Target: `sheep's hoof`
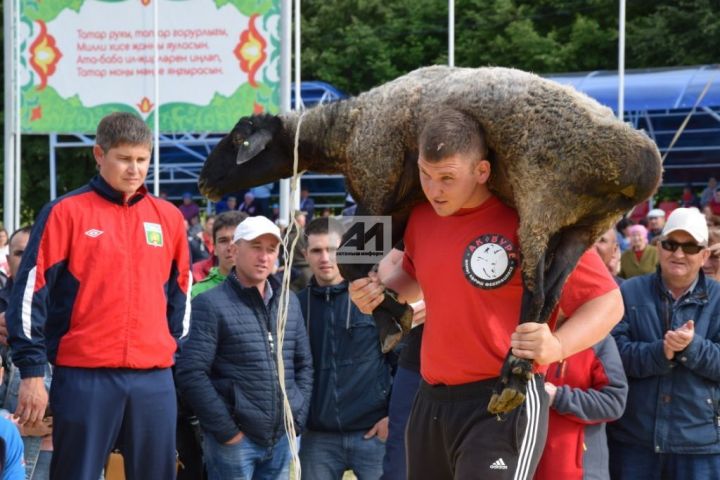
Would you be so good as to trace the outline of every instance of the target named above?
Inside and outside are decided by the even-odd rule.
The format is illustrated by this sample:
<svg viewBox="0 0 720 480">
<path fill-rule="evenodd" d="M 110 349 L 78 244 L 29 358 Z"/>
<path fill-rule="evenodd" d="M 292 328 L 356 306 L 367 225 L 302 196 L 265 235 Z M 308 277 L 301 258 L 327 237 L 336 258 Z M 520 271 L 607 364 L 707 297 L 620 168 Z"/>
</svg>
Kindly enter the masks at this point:
<svg viewBox="0 0 720 480">
<path fill-rule="evenodd" d="M 390 334 L 385 337 L 382 342 L 381 346 L 381 350 L 383 354 L 385 354 L 393 350 L 398 344 L 402 339 L 404 335 L 402 332 L 397 332 L 399 333 Z"/>
<path fill-rule="evenodd" d="M 400 303 L 397 299 L 397 294 L 391 290 L 386 290 L 384 299 L 378 308 L 386 310 L 400 327 L 404 335 L 412 329 L 413 312 L 412 308 L 406 303 Z"/>
<path fill-rule="evenodd" d="M 382 353 L 386 353 L 392 350 L 410 330 L 412 325 L 413 311 L 409 305 L 398 302 L 393 292 L 387 290 L 383 302 L 372 312 L 379 332 Z"/>
<path fill-rule="evenodd" d="M 395 320 L 384 311 L 380 311 L 376 309 L 373 314 L 378 330 L 382 353 L 387 353 L 393 349 L 400 342 L 404 335 L 402 330 Z"/>
<path fill-rule="evenodd" d="M 527 383 L 532 377 L 532 363 L 528 360 L 519 358 L 509 353 L 503 365 L 500 376 L 493 390 L 493 394 L 488 406 L 488 411 L 493 414 L 501 414 L 508 413 L 521 405 L 525 399 L 527 388 Z"/>
</svg>

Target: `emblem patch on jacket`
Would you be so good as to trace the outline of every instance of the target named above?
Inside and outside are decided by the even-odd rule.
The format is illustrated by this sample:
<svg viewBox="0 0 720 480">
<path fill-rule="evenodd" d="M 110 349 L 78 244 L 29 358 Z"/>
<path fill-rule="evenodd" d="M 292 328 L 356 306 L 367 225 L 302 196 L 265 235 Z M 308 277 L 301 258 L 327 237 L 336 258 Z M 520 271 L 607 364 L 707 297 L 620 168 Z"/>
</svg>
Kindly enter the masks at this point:
<svg viewBox="0 0 720 480">
<path fill-rule="evenodd" d="M 163 237 L 161 225 L 155 223 L 143 222 L 144 226 L 146 241 L 148 245 L 160 247 L 163 246 Z"/>
<path fill-rule="evenodd" d="M 484 289 L 492 289 L 497 288 L 508 282 L 517 268 L 519 259 L 518 250 L 512 242 L 501 234 L 484 234 L 472 241 L 466 248 L 463 260 L 463 273 L 470 283 L 476 287 Z"/>
</svg>

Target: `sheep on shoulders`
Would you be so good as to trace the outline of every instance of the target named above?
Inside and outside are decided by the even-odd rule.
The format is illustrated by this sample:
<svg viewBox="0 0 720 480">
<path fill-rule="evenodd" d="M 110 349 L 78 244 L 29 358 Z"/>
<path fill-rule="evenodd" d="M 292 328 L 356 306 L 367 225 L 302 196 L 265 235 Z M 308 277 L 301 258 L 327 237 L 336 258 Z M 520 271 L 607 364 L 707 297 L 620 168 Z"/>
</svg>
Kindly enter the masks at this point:
<svg viewBox="0 0 720 480">
<path fill-rule="evenodd" d="M 649 197 L 658 186 L 662 168 L 656 145 L 643 133 L 616 119 L 610 110 L 577 91 L 529 73 L 507 68 L 457 68 L 437 66 L 421 68 L 353 98 L 312 108 L 301 115 L 295 112 L 277 116 L 259 115 L 241 118 L 232 131 L 211 152 L 200 176 L 199 187 L 207 197 L 217 199 L 224 194 L 292 175 L 294 138 L 297 132 L 299 170 L 345 174 L 347 187 L 358 204 L 358 215 L 392 215 L 393 243 L 401 239 L 410 208 L 424 200 L 417 171 L 418 137 L 428 119 L 441 108 L 457 109 L 473 118 L 483 127 L 492 158 L 491 191 L 518 212 L 524 291 L 520 322 L 546 322 L 551 315 L 566 280 L 584 251 L 627 210 Z M 531 373 L 531 363 L 508 354 L 491 412 L 510 411 L 524 400 L 524 383 Z M 403 330 L 409 329 L 409 311 L 388 298 L 376 313 L 382 334 L 389 335 L 397 319 Z M 340 265 L 343 276 L 350 281 L 367 275 L 370 265 Z"/>
</svg>

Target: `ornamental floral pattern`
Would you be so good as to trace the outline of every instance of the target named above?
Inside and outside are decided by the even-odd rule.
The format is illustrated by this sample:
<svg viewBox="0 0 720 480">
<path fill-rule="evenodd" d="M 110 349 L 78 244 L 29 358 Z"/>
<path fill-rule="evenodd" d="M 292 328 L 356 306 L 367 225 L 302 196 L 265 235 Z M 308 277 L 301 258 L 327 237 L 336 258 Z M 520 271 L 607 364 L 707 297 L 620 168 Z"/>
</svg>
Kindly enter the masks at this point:
<svg viewBox="0 0 720 480">
<path fill-rule="evenodd" d="M 248 29 L 242 32 L 240 36 L 240 40 L 233 52 L 239 61 L 241 70 L 248 74 L 248 81 L 252 87 L 257 87 L 257 83 L 255 79 L 255 75 L 267 58 L 266 49 L 267 45 L 266 41 L 257 29 L 255 24 L 259 15 L 256 14 L 250 17 Z"/>
<path fill-rule="evenodd" d="M 37 90 L 42 90 L 47 86 L 48 78 L 54 74 L 58 63 L 63 55 L 57 47 L 55 39 L 52 35 L 48 34 L 46 23 L 41 20 L 37 20 L 36 22 L 40 29 L 40 33 L 30 47 L 30 65 L 40 78 L 40 83 L 37 87 Z"/>
</svg>

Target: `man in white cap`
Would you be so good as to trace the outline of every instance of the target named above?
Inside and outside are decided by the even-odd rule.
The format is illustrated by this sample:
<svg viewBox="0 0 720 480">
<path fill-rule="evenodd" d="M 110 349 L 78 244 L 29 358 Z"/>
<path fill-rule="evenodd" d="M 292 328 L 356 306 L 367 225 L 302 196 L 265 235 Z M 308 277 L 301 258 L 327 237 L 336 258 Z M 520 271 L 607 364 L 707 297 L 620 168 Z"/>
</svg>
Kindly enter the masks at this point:
<svg viewBox="0 0 720 480">
<path fill-rule="evenodd" d="M 702 266 L 709 254 L 707 247 L 708 231 L 704 217 L 696 208 L 678 208 L 671 213 L 662 232 L 659 254 L 660 267 L 658 272 L 626 280 L 621 286 L 625 309 L 624 317 L 613 331 L 629 382 L 629 393 L 625 413 L 621 419 L 608 426 L 611 476 L 614 480 L 635 479 L 669 479 L 686 480 L 719 478 L 720 462 L 720 284 L 704 275 Z"/>
<path fill-rule="evenodd" d="M 234 266 L 224 283 L 194 298 L 190 333 L 176 364 L 176 379 L 181 396 L 196 414 L 203 432 L 203 450 L 210 480 L 266 478 L 288 478 L 290 452 L 284 426 L 284 410 L 276 354 L 278 343 L 278 310 L 281 285 L 271 274 L 278 255 L 281 238 L 279 228 L 265 216 L 248 217 L 236 227 L 231 248 Z M 289 292 L 289 303 L 282 355 L 284 366 L 285 387 L 298 434 L 305 423 L 312 390 L 312 359 L 299 302 L 293 293 Z"/>
<path fill-rule="evenodd" d="M 648 224 L 648 242 L 652 241 L 653 238 L 657 236 L 662 234 L 665 224 L 666 220 L 666 216 L 665 211 L 659 208 L 656 208 L 649 211 L 646 217 Z"/>
</svg>

